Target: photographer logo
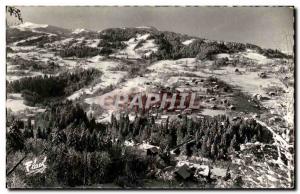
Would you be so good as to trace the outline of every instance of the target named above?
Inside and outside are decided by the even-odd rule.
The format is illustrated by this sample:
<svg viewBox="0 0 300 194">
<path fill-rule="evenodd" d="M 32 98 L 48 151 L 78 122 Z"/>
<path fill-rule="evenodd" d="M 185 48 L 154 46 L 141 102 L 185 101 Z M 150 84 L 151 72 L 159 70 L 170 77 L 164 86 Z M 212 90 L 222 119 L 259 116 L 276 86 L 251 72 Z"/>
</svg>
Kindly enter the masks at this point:
<svg viewBox="0 0 300 194">
<path fill-rule="evenodd" d="M 40 173 L 44 173 L 45 169 L 47 168 L 46 163 L 47 157 L 45 156 L 41 161 L 40 159 L 40 163 L 38 159 L 39 158 L 34 158 L 34 160 L 31 160 L 24 163 L 26 171 L 27 176 L 28 175 Z"/>
</svg>

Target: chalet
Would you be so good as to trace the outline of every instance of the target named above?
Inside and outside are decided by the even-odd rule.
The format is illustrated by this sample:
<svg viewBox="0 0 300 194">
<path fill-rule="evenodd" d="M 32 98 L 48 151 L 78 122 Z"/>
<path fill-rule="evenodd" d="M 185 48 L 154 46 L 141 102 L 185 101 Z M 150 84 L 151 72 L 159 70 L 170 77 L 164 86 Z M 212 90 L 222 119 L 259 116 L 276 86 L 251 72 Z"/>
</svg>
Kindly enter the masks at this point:
<svg viewBox="0 0 300 194">
<path fill-rule="evenodd" d="M 190 177 L 191 177 L 192 174 L 190 173 L 190 169 L 185 163 L 185 165 L 178 167 L 180 168 L 176 171 L 175 172 L 176 175 L 182 179 L 186 180 L 187 179 Z"/>
<path fill-rule="evenodd" d="M 214 85 L 213 89 L 219 89 L 219 85 Z"/>
<path fill-rule="evenodd" d="M 150 147 L 152 148 L 148 148 L 146 152 L 147 154 L 147 156 L 154 156 L 158 155 L 159 149 L 156 147 Z"/>
<path fill-rule="evenodd" d="M 215 105 L 213 105 L 212 104 L 211 109 L 216 110 L 219 108 Z"/>
<path fill-rule="evenodd" d="M 264 72 L 260 72 L 262 73 L 258 73 L 258 75 L 259 77 L 265 79 L 263 78 L 267 78 L 267 74 Z"/>
<path fill-rule="evenodd" d="M 255 114 L 254 113 L 253 118 L 260 118 L 260 115 L 259 114 Z"/>
<path fill-rule="evenodd" d="M 274 92 L 269 92 L 268 95 L 271 96 L 276 96 L 276 93 Z"/>
<path fill-rule="evenodd" d="M 233 116 L 232 121 L 236 121 L 241 119 L 241 117 L 234 117 Z"/>
<path fill-rule="evenodd" d="M 176 108 L 175 113 L 180 114 L 182 113 L 182 111 L 178 109 L 177 110 Z"/>
<path fill-rule="evenodd" d="M 212 101 L 215 101 L 216 99 L 217 98 L 213 97 L 208 100 Z"/>
<path fill-rule="evenodd" d="M 230 110 L 235 110 L 237 108 L 235 106 L 231 105 L 228 107 Z"/>
<path fill-rule="evenodd" d="M 183 113 L 187 114 L 191 114 L 192 113 L 192 109 L 188 108 L 184 110 Z"/>
<path fill-rule="evenodd" d="M 228 104 L 228 100 L 226 99 L 222 99 L 221 102 L 221 104 L 225 104 L 224 105 Z"/>
<path fill-rule="evenodd" d="M 281 120 L 281 118 L 276 116 L 274 117 L 273 117 L 269 119 L 269 123 L 273 123 L 271 124 L 278 122 L 282 121 Z"/>
</svg>

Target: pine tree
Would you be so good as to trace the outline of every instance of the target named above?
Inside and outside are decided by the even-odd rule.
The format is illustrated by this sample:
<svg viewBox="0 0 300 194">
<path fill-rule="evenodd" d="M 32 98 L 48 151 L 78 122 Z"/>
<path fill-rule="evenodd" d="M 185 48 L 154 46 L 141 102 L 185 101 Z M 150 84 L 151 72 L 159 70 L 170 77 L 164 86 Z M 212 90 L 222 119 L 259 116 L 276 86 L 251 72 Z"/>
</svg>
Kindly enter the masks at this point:
<svg viewBox="0 0 300 194">
<path fill-rule="evenodd" d="M 42 137 L 43 139 L 47 139 L 48 137 L 46 129 L 43 129 L 42 132 Z"/>
<path fill-rule="evenodd" d="M 51 128 L 49 126 L 47 129 L 47 135 L 49 136 L 51 132 Z"/>
<path fill-rule="evenodd" d="M 37 133 L 36 137 L 39 138 L 43 138 L 43 136 L 42 131 L 40 127 L 38 127 L 37 132 Z"/>
<path fill-rule="evenodd" d="M 171 128 L 170 131 L 170 136 L 171 138 L 170 139 L 169 148 L 172 148 L 176 146 L 177 144 L 177 136 L 176 129 L 175 128 Z"/>
<path fill-rule="evenodd" d="M 177 141 L 177 145 L 182 143 L 184 138 L 182 131 L 182 127 L 178 126 L 176 131 Z"/>
<path fill-rule="evenodd" d="M 225 181 L 229 180 L 231 177 L 230 170 L 229 166 L 226 171 L 226 174 L 224 178 Z"/>
<path fill-rule="evenodd" d="M 210 154 L 211 158 L 215 159 L 216 157 L 217 159 L 217 147 L 215 143 L 214 142 L 211 146 L 211 149 Z"/>
<path fill-rule="evenodd" d="M 236 135 L 235 134 L 230 143 L 230 145 L 228 149 L 228 153 L 230 154 L 234 153 L 237 148 L 238 144 L 237 143 Z"/>
<path fill-rule="evenodd" d="M 76 145 L 76 140 L 77 142 L 75 134 L 77 132 L 73 131 L 69 134 L 67 141 L 67 145 L 70 147 L 75 147 Z"/>
<path fill-rule="evenodd" d="M 202 140 L 201 148 L 201 152 L 204 157 L 208 157 L 209 155 L 209 151 L 210 147 L 206 146 L 209 144 L 207 144 L 208 138 L 209 137 L 205 136 L 204 137 Z"/>
<path fill-rule="evenodd" d="M 194 128 L 193 123 L 191 119 L 190 118 L 187 122 L 187 134 L 189 135 L 193 135 Z"/>
<path fill-rule="evenodd" d="M 28 129 L 31 129 L 32 127 L 31 122 L 31 118 L 29 117 L 27 121 L 27 125 Z"/>
<path fill-rule="evenodd" d="M 164 131 L 167 132 L 169 131 L 169 115 L 166 120 L 165 129 Z"/>
<path fill-rule="evenodd" d="M 33 129 L 32 127 L 30 130 L 30 136 L 28 137 L 33 138 L 34 138 L 34 134 Z"/>
<path fill-rule="evenodd" d="M 254 143 L 258 141 L 257 138 L 257 136 L 255 135 L 251 138 L 251 142 Z"/>
</svg>

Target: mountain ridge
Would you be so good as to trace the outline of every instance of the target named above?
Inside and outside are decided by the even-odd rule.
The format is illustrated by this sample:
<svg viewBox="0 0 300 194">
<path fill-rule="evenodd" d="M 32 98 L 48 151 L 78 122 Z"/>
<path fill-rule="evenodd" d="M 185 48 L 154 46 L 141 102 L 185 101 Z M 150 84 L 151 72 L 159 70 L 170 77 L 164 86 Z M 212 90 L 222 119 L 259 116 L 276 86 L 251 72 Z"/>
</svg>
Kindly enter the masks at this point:
<svg viewBox="0 0 300 194">
<path fill-rule="evenodd" d="M 12 26 L 7 29 L 8 42 L 12 42 L 38 35 L 56 36 L 59 41 L 70 37 L 81 37 L 87 39 L 96 39 L 98 38 L 102 40 L 97 47 L 107 50 L 109 54 L 116 52 L 116 50 L 124 49 L 125 45 L 124 42 L 128 41 L 132 38 L 136 38 L 140 34 L 149 34 L 148 39 L 153 39 L 158 46 L 158 50 L 161 51 L 160 54 L 153 57 L 160 59 L 177 59 L 187 57 L 193 57 L 208 58 L 207 54 L 231 53 L 244 51 L 248 49 L 252 49 L 261 54 L 269 58 L 289 58 L 290 56 L 276 49 L 265 49 L 254 44 L 224 41 L 210 40 L 204 38 L 168 31 L 161 31 L 153 27 L 137 27 L 109 28 L 99 31 L 95 31 L 83 29 L 77 30 L 79 29 L 71 30 L 46 24 L 35 24 L 28 21 L 17 26 Z M 8 39 L 14 36 L 14 40 L 10 40 Z M 20 35 L 20 39 L 16 38 Z M 204 54 L 204 56 L 200 56 Z"/>
</svg>

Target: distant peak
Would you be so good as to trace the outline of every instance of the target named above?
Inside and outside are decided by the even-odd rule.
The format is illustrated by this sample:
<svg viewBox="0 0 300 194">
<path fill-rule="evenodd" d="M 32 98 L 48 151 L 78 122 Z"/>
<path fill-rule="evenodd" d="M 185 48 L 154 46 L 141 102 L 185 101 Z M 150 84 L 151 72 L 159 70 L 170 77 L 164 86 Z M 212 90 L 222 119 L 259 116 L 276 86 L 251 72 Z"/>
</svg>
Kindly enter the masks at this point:
<svg viewBox="0 0 300 194">
<path fill-rule="evenodd" d="M 143 29 L 147 29 L 158 30 L 154 27 L 152 26 L 138 26 L 134 28 Z"/>
<path fill-rule="evenodd" d="M 135 28 L 141 28 L 146 29 L 144 28 L 148 29 L 153 27 L 147 26 L 139 26 Z"/>
<path fill-rule="evenodd" d="M 25 22 L 20 24 L 19 25 L 13 26 L 12 26 L 13 28 L 26 29 L 30 29 L 41 28 L 45 28 L 49 26 L 46 24 L 38 24 L 30 22 Z"/>
<path fill-rule="evenodd" d="M 85 32 L 89 32 L 85 29 L 81 28 L 82 29 L 76 29 L 71 33 L 73 34 L 77 34 Z"/>
</svg>

